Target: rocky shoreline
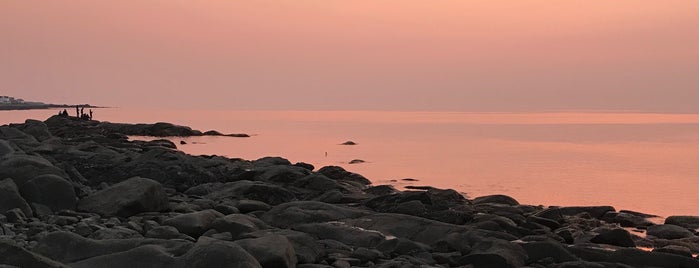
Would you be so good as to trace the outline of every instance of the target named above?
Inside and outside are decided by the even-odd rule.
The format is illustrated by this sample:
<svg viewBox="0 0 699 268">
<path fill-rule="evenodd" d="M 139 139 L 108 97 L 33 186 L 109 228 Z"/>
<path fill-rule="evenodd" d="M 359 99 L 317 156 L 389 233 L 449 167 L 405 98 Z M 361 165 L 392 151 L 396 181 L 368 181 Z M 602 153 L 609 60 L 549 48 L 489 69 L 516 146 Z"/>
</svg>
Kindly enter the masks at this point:
<svg viewBox="0 0 699 268">
<path fill-rule="evenodd" d="M 280 157 L 268 157 L 252 161 L 215 156 L 192 156 L 177 150 L 175 144 L 168 140 L 130 141 L 127 135 L 169 136 L 224 135 L 217 132 L 203 132 L 169 124 L 118 124 L 58 116 L 43 121 L 27 120 L 24 124 L 0 125 L 0 267 L 526 267 L 699 267 L 699 232 L 699 216 L 670 216 L 660 225 L 647 220 L 651 215 L 604 206 L 586 207 L 548 207 L 525 205 L 508 196 L 496 195 L 470 199 L 453 190 L 428 187 L 399 191 L 388 185 L 373 185 L 364 177 L 335 166 L 316 168 L 306 163 L 292 163 Z"/>
</svg>

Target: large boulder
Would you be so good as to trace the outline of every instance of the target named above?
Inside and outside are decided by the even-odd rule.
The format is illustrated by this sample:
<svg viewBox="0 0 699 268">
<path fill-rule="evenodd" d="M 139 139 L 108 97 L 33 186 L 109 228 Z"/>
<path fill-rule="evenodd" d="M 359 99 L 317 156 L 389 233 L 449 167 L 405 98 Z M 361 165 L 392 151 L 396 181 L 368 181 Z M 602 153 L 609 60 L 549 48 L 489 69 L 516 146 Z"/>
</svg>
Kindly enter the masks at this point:
<svg viewBox="0 0 699 268">
<path fill-rule="evenodd" d="M 671 216 L 667 218 L 666 217 L 665 224 L 671 224 L 691 229 L 699 229 L 699 216 Z"/>
<path fill-rule="evenodd" d="M 276 268 L 287 268 L 296 267 L 297 261 L 296 254 L 291 243 L 285 236 L 277 235 L 271 235 L 263 237 L 238 240 L 234 242 L 239 245 L 253 256 L 263 267 Z"/>
<path fill-rule="evenodd" d="M 473 201 L 474 204 L 492 203 L 508 205 L 512 206 L 519 205 L 519 202 L 513 198 L 509 196 L 505 195 L 489 195 L 487 196 L 483 196 L 475 198 Z"/>
<path fill-rule="evenodd" d="M 50 162 L 42 157 L 22 154 L 12 154 L 0 159 L 0 178 L 12 178 L 17 185 L 22 185 L 27 181 L 41 175 L 50 174 L 56 175 L 65 178 L 69 177 L 63 170 L 56 167 Z"/>
<path fill-rule="evenodd" d="M 693 232 L 692 232 L 687 229 L 683 227 L 671 224 L 666 224 L 662 225 L 649 226 L 647 229 L 647 235 L 652 236 L 659 238 L 666 239 L 678 239 L 692 237 L 694 236 Z"/>
<path fill-rule="evenodd" d="M 211 267 L 224 268 L 253 268 L 262 267 L 260 264 L 252 255 L 235 243 L 206 237 L 200 237 L 196 244 L 185 254 L 178 258 L 176 263 L 171 267 L 178 268 L 207 268 Z"/>
<path fill-rule="evenodd" d="M 0 139 L 0 159 L 3 158 L 8 155 L 15 153 L 15 149 L 14 148 L 10 143 L 10 142 L 6 140 Z"/>
<path fill-rule="evenodd" d="M 139 177 L 134 177 L 102 190 L 80 200 L 77 205 L 78 210 L 97 213 L 103 216 L 113 216 L 128 217 L 143 212 L 156 212 L 168 209 L 168 198 L 161 184 L 153 180 Z"/>
<path fill-rule="evenodd" d="M 14 241 L 5 239 L 0 239 L 0 267 L 4 264 L 25 268 L 69 268 L 67 266 L 55 261 L 30 251 L 16 244 Z"/>
<path fill-rule="evenodd" d="M 76 194 L 73 185 L 62 177 L 50 174 L 42 175 L 32 179 L 21 185 L 21 192 L 28 202 L 36 206 L 37 204 L 45 206 L 56 212 L 62 210 L 74 210 L 76 206 L 77 202 Z"/>
<path fill-rule="evenodd" d="M 32 210 L 29 205 L 22 196 L 21 196 L 17 187 L 12 179 L 7 178 L 0 181 L 0 214 L 1 214 L 11 209 L 17 208 L 21 209 L 24 214 L 31 216 L 32 214 Z"/>
<path fill-rule="evenodd" d="M 52 137 L 51 133 L 49 131 L 47 126 L 44 122 L 36 120 L 31 119 L 27 119 L 24 124 L 19 125 L 17 128 L 27 134 L 31 135 L 39 141 L 43 141 L 48 139 Z"/>
<path fill-rule="evenodd" d="M 567 250 L 559 243 L 551 241 L 534 241 L 532 242 L 522 243 L 520 244 L 527 254 L 527 263 L 533 263 L 543 259 L 552 258 L 554 262 L 558 263 L 562 262 L 575 261 L 579 259 Z"/>
<path fill-rule="evenodd" d="M 699 260 L 692 258 L 669 253 L 655 252 L 650 252 L 632 248 L 627 249 L 620 249 L 613 252 L 608 259 L 609 262 L 623 263 L 635 267 L 675 267 L 680 268 L 699 267 Z"/>
<path fill-rule="evenodd" d="M 200 236 L 205 232 L 212 228 L 214 221 L 225 216 L 221 213 L 212 209 L 206 210 L 190 213 L 179 215 L 164 221 L 162 225 L 172 226 L 178 229 L 182 233 L 196 238 Z"/>
<path fill-rule="evenodd" d="M 263 168 L 258 168 L 254 171 L 256 172 L 255 177 L 256 180 L 273 182 L 282 183 L 292 183 L 299 179 L 308 175 L 312 172 L 304 168 L 295 166 L 287 165 L 275 165 L 273 166 L 267 166 Z"/>
</svg>

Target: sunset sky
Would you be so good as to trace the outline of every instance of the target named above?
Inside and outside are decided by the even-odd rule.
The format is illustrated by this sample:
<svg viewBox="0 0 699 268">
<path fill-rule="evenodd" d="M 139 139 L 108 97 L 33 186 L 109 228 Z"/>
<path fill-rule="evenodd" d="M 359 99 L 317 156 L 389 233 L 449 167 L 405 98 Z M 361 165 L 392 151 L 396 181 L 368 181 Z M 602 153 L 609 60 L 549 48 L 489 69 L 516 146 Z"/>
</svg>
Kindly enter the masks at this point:
<svg viewBox="0 0 699 268">
<path fill-rule="evenodd" d="M 583 110 L 628 110 L 654 112 L 699 112 L 699 2 L 686 0 L 635 1 L 520 1 L 402 0 L 398 1 L 354 0 L 349 1 L 317 0 L 270 1 L 184 0 L 57 1 L 3 0 L 0 4 L 0 94 L 54 103 L 82 103 L 126 107 L 156 106 L 170 108 L 271 109 L 518 111 Z"/>
</svg>

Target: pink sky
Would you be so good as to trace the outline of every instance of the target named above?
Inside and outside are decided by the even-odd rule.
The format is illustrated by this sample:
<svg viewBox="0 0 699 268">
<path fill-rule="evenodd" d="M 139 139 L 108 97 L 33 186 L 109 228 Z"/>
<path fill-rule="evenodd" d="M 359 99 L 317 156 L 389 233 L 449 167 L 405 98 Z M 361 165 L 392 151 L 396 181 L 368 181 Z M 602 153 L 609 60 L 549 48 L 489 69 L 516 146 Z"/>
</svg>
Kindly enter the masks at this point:
<svg viewBox="0 0 699 268">
<path fill-rule="evenodd" d="M 492 1 L 409 0 L 393 1 L 360 0 L 344 1 L 298 0 L 292 1 L 235 1 L 213 0 L 187 1 L 152 0 L 95 1 L 89 0 L 55 1 L 0 0 L 0 94 L 56 103 L 83 103 L 127 107 L 155 106 L 173 108 L 274 109 L 367 109 L 499 111 L 586 110 L 593 109 L 699 113 L 699 4 L 695 1 Z"/>
</svg>

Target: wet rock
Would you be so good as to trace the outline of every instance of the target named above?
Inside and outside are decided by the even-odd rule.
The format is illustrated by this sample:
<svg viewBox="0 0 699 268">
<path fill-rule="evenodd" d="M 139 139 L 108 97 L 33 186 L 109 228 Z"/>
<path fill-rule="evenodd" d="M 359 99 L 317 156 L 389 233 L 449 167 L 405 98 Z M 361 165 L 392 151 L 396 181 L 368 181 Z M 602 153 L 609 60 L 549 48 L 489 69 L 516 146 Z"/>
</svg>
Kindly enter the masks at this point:
<svg viewBox="0 0 699 268">
<path fill-rule="evenodd" d="M 67 266 L 55 261 L 25 249 L 10 240 L 0 239 L 0 267 L 4 264 L 19 267 L 25 267 L 29 268 L 33 267 L 50 268 L 69 268 Z"/>
<path fill-rule="evenodd" d="M 357 145 L 357 143 L 352 141 L 347 141 L 340 144 L 341 145 Z"/>
<path fill-rule="evenodd" d="M 97 192 L 85 198 L 81 199 L 78 203 L 78 210 L 97 213 L 103 216 L 113 216 L 128 217 L 143 212 L 155 212 L 167 210 L 169 205 L 167 196 L 161 184 L 153 180 L 139 177 L 134 177 Z"/>
<path fill-rule="evenodd" d="M 636 214 L 621 212 L 617 213 L 613 212 L 608 212 L 603 218 L 606 222 L 617 223 L 624 227 L 645 227 L 650 226 L 655 224 L 650 221 L 645 217 L 640 216 Z"/>
<path fill-rule="evenodd" d="M 618 246 L 623 247 L 637 247 L 629 232 L 623 229 L 614 229 L 606 230 L 601 230 L 597 236 L 593 237 L 590 241 L 594 243 L 606 244 Z"/>
<path fill-rule="evenodd" d="M 25 200 L 20 194 L 18 188 L 13 180 L 9 178 L 5 178 L 7 179 L 0 180 L 0 213 L 3 213 L 7 211 L 12 209 L 17 208 L 21 210 L 23 214 L 28 215 L 33 215 L 32 210 L 29 205 Z"/>
<path fill-rule="evenodd" d="M 665 224 L 663 225 L 657 225 L 648 227 L 647 231 L 647 235 L 652 236 L 659 238 L 666 239 L 678 239 L 692 237 L 695 235 L 690 231 L 683 227 L 675 225 L 669 224 Z"/>
<path fill-rule="evenodd" d="M 164 221 L 162 225 L 172 226 L 182 233 L 197 238 L 213 227 L 213 223 L 218 219 L 224 217 L 224 215 L 212 209 L 179 215 Z"/>
<path fill-rule="evenodd" d="M 268 267 L 273 268 L 278 267 L 282 268 L 289 267 L 295 267 L 297 262 L 296 254 L 291 243 L 285 236 L 277 235 L 270 235 L 264 237 L 238 240 L 234 242 L 239 245 L 253 256 L 264 267 Z"/>
<path fill-rule="evenodd" d="M 284 158 L 280 157 L 264 157 L 253 161 L 253 166 L 256 168 L 260 168 L 273 166 L 280 165 L 291 165 L 290 161 Z"/>
<path fill-rule="evenodd" d="M 509 196 L 503 195 L 490 195 L 488 196 L 484 196 L 475 198 L 473 201 L 474 204 L 490 203 L 494 203 L 508 205 L 512 206 L 519 205 L 519 202 L 513 198 Z"/>
<path fill-rule="evenodd" d="M 272 166 L 267 166 L 256 170 L 255 180 L 272 182 L 283 183 L 292 183 L 301 178 L 309 175 L 311 171 L 304 168 L 290 165 L 276 165 Z"/>
<path fill-rule="evenodd" d="M 379 196 L 389 195 L 394 194 L 400 192 L 391 185 L 378 185 L 376 186 L 370 187 L 364 190 L 366 193 Z"/>
<path fill-rule="evenodd" d="M 671 216 L 667 218 L 666 217 L 665 224 L 670 224 L 684 227 L 690 229 L 699 229 L 699 216 Z"/>
<path fill-rule="evenodd" d="M 77 203 L 77 197 L 73 185 L 62 177 L 49 174 L 39 176 L 28 181 L 21 186 L 22 195 L 32 204 L 38 204 L 46 206 L 55 212 L 62 210 L 74 210 Z"/>
<path fill-rule="evenodd" d="M 349 160 L 348 164 L 358 164 L 365 163 L 366 161 L 359 159 L 354 159 L 350 161 Z"/>
<path fill-rule="evenodd" d="M 311 164 L 303 162 L 298 162 L 292 165 L 295 165 L 293 166 L 301 167 L 310 171 L 312 171 L 316 168 Z"/>
</svg>

